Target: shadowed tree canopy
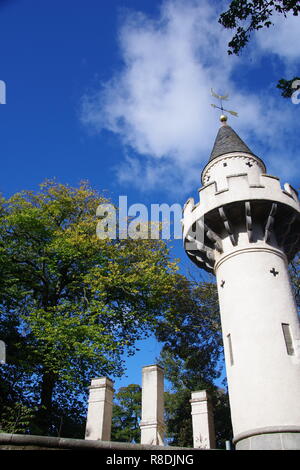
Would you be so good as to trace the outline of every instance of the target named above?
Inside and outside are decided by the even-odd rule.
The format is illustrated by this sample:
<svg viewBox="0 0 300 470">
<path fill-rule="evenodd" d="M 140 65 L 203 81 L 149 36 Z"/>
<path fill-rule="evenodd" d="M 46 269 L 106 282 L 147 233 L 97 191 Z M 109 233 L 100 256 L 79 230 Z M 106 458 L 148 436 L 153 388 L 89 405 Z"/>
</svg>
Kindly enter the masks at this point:
<svg viewBox="0 0 300 470">
<path fill-rule="evenodd" d="M 179 358 L 173 351 L 163 350 L 159 359 L 159 363 L 164 367 L 165 375 L 172 387 L 165 394 L 165 411 L 166 419 L 168 444 L 187 447 L 193 447 L 193 439 L 191 409 L 190 401 L 191 397 L 191 391 L 204 390 L 208 391 L 212 399 L 217 448 L 225 448 L 225 441 L 232 438 L 232 434 L 229 403 L 228 394 L 226 388 L 218 388 L 207 375 L 200 356 L 196 355 L 193 359 L 189 356 Z"/>
<path fill-rule="evenodd" d="M 300 12 L 300 4 L 299 0 L 232 0 L 227 11 L 223 12 L 220 16 L 219 21 L 225 28 L 234 30 L 234 34 L 228 45 L 228 54 L 239 54 L 243 48 L 247 45 L 254 31 L 257 31 L 263 28 L 269 28 L 273 25 L 272 16 L 275 12 L 286 17 L 288 13 L 292 13 L 294 16 L 298 16 Z M 279 80 L 277 87 L 282 90 L 282 96 L 290 98 L 294 90 L 292 86 L 293 82 L 300 77 L 295 77 L 288 80 L 283 78 Z"/>
<path fill-rule="evenodd" d="M 115 441 L 121 442 L 140 443 L 140 429 L 139 424 L 141 416 L 141 395 L 142 391 L 140 386 L 136 384 L 131 384 L 126 387 L 121 387 L 115 397 L 113 409 L 112 430 L 112 440 Z"/>
<path fill-rule="evenodd" d="M 194 280 L 190 280 L 182 276 L 177 276 L 177 287 L 173 296 L 172 304 L 169 311 L 170 318 L 167 317 L 158 324 L 157 335 L 158 339 L 164 344 L 162 351 L 169 354 L 173 357 L 185 361 L 185 369 L 198 369 L 199 373 L 204 381 L 211 382 L 220 376 L 219 365 L 221 359 L 222 361 L 223 349 L 217 290 L 215 283 L 209 282 L 199 282 Z M 180 373 L 180 380 L 189 381 L 188 374 L 184 375 Z M 173 374 L 173 383 L 175 383 L 175 375 Z"/>
</svg>

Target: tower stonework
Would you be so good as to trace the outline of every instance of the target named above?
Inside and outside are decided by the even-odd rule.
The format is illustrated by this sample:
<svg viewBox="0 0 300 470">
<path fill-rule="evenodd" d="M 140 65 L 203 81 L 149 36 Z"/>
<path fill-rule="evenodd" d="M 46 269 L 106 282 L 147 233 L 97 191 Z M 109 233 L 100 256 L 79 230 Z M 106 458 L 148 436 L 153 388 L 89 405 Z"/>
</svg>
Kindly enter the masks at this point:
<svg viewBox="0 0 300 470">
<path fill-rule="evenodd" d="M 254 154 L 225 121 L 219 130 L 210 159 L 202 173 L 202 186 L 199 191 L 200 202 L 195 204 L 192 197 L 186 202 L 183 213 L 183 236 L 186 253 L 197 266 L 216 275 L 219 299 L 221 320 L 234 440 L 237 449 L 300 449 L 300 331 L 297 310 L 288 271 L 288 264 L 300 249 L 300 205 L 297 192 L 289 183 L 282 187 L 278 178 L 267 174 L 264 162 Z"/>
</svg>

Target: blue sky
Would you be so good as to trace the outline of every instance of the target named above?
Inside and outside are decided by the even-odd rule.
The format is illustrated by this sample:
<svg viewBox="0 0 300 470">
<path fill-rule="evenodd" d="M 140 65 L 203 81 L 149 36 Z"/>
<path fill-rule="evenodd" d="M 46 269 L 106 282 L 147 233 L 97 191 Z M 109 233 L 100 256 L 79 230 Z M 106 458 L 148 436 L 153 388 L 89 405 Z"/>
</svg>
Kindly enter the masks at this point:
<svg viewBox="0 0 300 470">
<path fill-rule="evenodd" d="M 251 44 L 240 57 L 227 56 L 226 45 L 231 35 L 218 24 L 217 19 L 229 1 L 184 0 L 12 0 L 0 2 L 0 42 L 1 46 L 0 79 L 5 81 L 7 89 L 6 104 L 0 106 L 1 170 L 0 175 L 0 190 L 6 197 L 22 189 L 36 190 L 43 179 L 56 177 L 59 182 L 77 185 L 81 179 L 88 179 L 94 188 L 105 191 L 117 204 L 119 195 L 127 195 L 129 203 L 178 203 L 182 205 L 190 195 L 197 198 L 201 170 L 208 159 L 218 127 L 218 113 L 211 108 L 210 87 L 221 93 L 230 92 L 229 108 L 238 111 L 239 118 L 232 117 L 229 122 L 255 153 L 264 159 L 269 172 L 299 188 L 299 116 L 300 106 L 282 98 L 275 86 L 279 78 L 299 75 L 300 39 L 298 18 L 274 18 L 275 26 L 254 36 Z M 159 345 L 149 341 L 139 354 L 128 361 L 127 378 L 115 385 L 141 381 L 141 366 L 152 362 L 159 352 Z M 184 273 L 193 268 L 186 259 L 179 240 L 172 242 L 174 256 L 182 258 L 181 268 Z"/>
</svg>

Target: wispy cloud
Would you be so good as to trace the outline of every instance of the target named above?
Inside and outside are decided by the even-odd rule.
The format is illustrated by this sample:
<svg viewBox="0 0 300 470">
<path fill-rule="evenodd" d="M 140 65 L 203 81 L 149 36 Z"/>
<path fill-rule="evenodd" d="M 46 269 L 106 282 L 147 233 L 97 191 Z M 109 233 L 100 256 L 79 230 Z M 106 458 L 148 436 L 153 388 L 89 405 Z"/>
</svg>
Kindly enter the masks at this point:
<svg viewBox="0 0 300 470">
<path fill-rule="evenodd" d="M 266 152 L 279 154 L 284 137 L 293 132 L 293 127 L 284 125 L 289 119 L 292 123 L 296 110 L 288 106 L 282 100 L 239 89 L 238 70 L 245 65 L 246 58 L 228 57 L 226 47 L 231 34 L 217 23 L 219 13 L 205 0 L 168 0 L 162 3 L 159 19 L 153 20 L 138 12 L 130 12 L 124 17 L 119 36 L 119 42 L 124 64 L 122 69 L 107 82 L 101 84 L 96 92 L 83 96 L 82 121 L 98 131 L 105 129 L 117 134 L 126 148 L 123 162 L 116 171 L 120 183 L 133 185 L 148 190 L 167 185 L 185 193 L 189 186 L 199 180 L 199 169 L 207 161 L 217 129 L 217 118 L 210 105 L 212 98 L 209 93 L 211 87 L 222 92 L 227 91 L 234 97 L 229 106 L 242 111 L 237 125 L 233 124 L 250 145 L 259 139 Z M 285 55 L 285 50 L 280 48 L 280 40 L 274 46 L 266 40 L 257 39 L 261 54 L 265 51 Z M 284 36 L 286 29 L 280 22 L 279 31 Z M 293 63 L 294 57 L 290 52 L 289 63 Z"/>
<path fill-rule="evenodd" d="M 272 18 L 273 25 L 266 29 L 262 29 L 256 33 L 256 39 L 259 46 L 263 52 L 271 53 L 277 55 L 284 61 L 287 66 L 292 66 L 299 65 L 300 51 L 300 28 L 299 24 L 300 20 L 299 16 L 295 16 L 291 13 L 287 14 L 285 19 L 282 14 L 275 13 Z"/>
</svg>

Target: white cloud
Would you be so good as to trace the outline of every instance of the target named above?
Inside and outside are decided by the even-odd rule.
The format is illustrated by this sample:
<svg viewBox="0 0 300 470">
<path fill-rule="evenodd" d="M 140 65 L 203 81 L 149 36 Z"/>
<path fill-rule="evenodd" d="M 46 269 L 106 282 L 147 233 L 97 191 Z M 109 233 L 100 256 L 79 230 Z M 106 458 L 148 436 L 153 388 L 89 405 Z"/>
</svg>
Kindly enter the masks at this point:
<svg viewBox="0 0 300 470">
<path fill-rule="evenodd" d="M 143 191 L 149 191 L 158 188 L 166 190 L 172 198 L 176 195 L 187 193 L 193 188 L 196 190 L 199 185 L 200 177 L 200 169 L 199 165 L 192 165 L 188 160 L 185 165 L 180 165 L 179 161 L 175 161 L 166 158 L 156 159 L 149 157 L 145 157 L 141 159 L 136 156 L 126 155 L 122 164 L 115 169 L 120 184 L 129 185 L 133 185 Z"/>
<path fill-rule="evenodd" d="M 271 19 L 274 24 L 267 29 L 262 29 L 256 33 L 256 39 L 259 46 L 263 52 L 275 54 L 281 58 L 287 65 L 292 65 L 296 60 L 299 67 L 300 49 L 299 45 L 300 43 L 300 17 L 292 15 L 291 13 L 287 14 L 286 19 L 282 14 L 276 13 Z"/>
<path fill-rule="evenodd" d="M 84 120 L 99 128 L 104 127 L 121 135 L 125 143 L 133 146 L 138 153 L 145 154 L 158 158 L 168 155 L 176 155 L 176 159 L 191 158 L 195 157 L 196 152 L 204 149 L 208 140 L 207 131 L 203 127 L 203 121 L 209 117 L 211 125 L 214 121 L 213 113 L 207 113 L 211 99 L 209 94 L 210 86 L 215 82 L 213 68 L 222 44 L 224 50 L 226 33 L 212 19 L 213 12 L 210 7 L 202 8 L 191 4 L 188 8 L 181 2 L 168 2 L 163 5 L 160 20 L 156 22 L 149 21 L 144 16 L 132 14 L 128 16 L 120 35 L 120 44 L 124 60 L 124 69 L 100 90 L 99 94 L 84 102 Z M 205 60 L 205 64 L 201 63 L 200 57 Z M 221 33 L 216 35 L 216 29 Z"/>
<path fill-rule="evenodd" d="M 210 106 L 213 100 L 209 93 L 211 87 L 220 92 L 229 92 L 233 98 L 226 105 L 241 112 L 238 122 L 232 118 L 231 123 L 251 147 L 254 137 L 260 139 L 269 150 L 281 148 L 283 137 L 287 131 L 285 124 L 295 110 L 287 107 L 279 97 L 274 103 L 271 98 L 240 91 L 238 81 L 238 67 L 242 67 L 245 58 L 227 57 L 227 44 L 232 34 L 217 23 L 218 14 L 206 0 L 166 0 L 161 7 L 160 17 L 156 20 L 151 20 L 141 13 L 133 12 L 127 15 L 120 31 L 119 42 L 124 63 L 122 70 L 92 95 L 84 96 L 81 121 L 97 130 L 108 129 L 119 136 L 127 150 L 123 163 L 117 168 L 117 176 L 120 183 L 135 185 L 141 189 L 152 189 L 158 186 L 172 188 L 177 191 L 185 192 L 189 185 L 199 181 L 199 170 L 208 159 L 217 130 L 217 114 Z M 266 40 L 263 45 L 266 50 L 271 47 Z M 127 155 L 133 149 L 132 155 Z"/>
</svg>

